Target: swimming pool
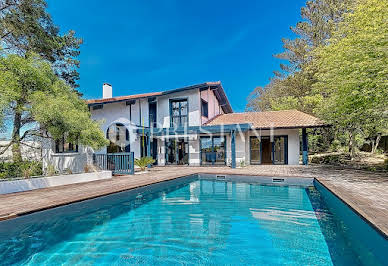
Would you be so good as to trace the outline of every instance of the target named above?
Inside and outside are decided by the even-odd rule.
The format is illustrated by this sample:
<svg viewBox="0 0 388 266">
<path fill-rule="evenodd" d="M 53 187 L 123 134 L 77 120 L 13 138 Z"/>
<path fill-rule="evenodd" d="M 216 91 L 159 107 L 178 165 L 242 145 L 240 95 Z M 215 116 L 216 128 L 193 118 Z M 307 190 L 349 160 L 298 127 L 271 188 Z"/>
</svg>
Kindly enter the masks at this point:
<svg viewBox="0 0 388 266">
<path fill-rule="evenodd" d="M 186 177 L 153 185 L 27 215 L 0 223 L 0 253 L 2 265 L 15 264 L 33 265 L 84 264 L 161 264 L 166 265 L 239 264 L 350 265 L 383 265 L 388 247 L 388 241 L 372 228 L 318 182 L 306 179 L 277 179 L 245 177 L 231 177 L 203 175 Z"/>
</svg>

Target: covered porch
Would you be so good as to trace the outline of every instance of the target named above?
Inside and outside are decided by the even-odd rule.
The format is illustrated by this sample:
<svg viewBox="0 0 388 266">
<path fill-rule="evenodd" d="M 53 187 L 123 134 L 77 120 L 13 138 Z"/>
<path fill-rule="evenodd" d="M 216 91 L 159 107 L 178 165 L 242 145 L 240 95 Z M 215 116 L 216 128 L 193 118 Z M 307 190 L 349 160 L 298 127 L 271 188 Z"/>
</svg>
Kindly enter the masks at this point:
<svg viewBox="0 0 388 266">
<path fill-rule="evenodd" d="M 235 169 L 239 161 L 239 153 L 244 155 L 245 151 L 238 151 L 238 139 L 245 136 L 252 126 L 248 123 L 243 124 L 236 124 L 217 126 L 207 126 L 179 128 L 153 128 L 139 129 L 136 133 L 145 135 L 146 141 L 147 154 L 153 157 L 157 160 L 159 166 L 172 165 L 209 166 L 223 166 L 227 165 Z"/>
</svg>

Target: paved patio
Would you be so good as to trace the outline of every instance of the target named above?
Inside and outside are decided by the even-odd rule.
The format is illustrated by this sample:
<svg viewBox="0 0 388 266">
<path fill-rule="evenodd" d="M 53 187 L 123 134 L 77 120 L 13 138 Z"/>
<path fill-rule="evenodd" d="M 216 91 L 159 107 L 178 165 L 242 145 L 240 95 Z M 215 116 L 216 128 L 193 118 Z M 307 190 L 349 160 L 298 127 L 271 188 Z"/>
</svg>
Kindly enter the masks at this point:
<svg viewBox="0 0 388 266">
<path fill-rule="evenodd" d="M 156 167 L 151 169 L 149 173 L 140 175 L 115 177 L 110 180 L 98 181 L 42 189 L 31 191 L 0 195 L 0 220 L 8 219 L 33 212 L 113 193 L 141 186 L 173 179 L 192 174 L 199 173 L 232 174 L 270 176 L 314 177 L 343 200 L 380 231 L 388 238 L 388 173 L 374 173 L 357 170 L 320 166 L 284 166 L 262 165 L 260 166 L 250 166 L 239 169 L 233 169 L 226 167 Z"/>
</svg>

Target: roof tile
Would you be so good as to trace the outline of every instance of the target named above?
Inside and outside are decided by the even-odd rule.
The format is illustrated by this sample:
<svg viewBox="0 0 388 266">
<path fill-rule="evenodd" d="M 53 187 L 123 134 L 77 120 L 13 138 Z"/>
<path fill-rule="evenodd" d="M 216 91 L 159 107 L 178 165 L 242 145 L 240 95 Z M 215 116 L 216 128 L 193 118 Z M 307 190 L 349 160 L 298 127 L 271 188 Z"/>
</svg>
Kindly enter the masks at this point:
<svg viewBox="0 0 388 266">
<path fill-rule="evenodd" d="M 253 128 L 259 128 L 263 129 L 270 128 L 296 128 L 311 127 L 315 127 L 328 126 L 325 122 L 315 117 L 297 110 L 284 110 L 282 111 L 254 112 L 235 113 L 225 114 L 220 115 L 216 117 L 210 121 L 205 124 L 208 125 L 223 125 L 232 124 L 251 123 Z"/>
</svg>

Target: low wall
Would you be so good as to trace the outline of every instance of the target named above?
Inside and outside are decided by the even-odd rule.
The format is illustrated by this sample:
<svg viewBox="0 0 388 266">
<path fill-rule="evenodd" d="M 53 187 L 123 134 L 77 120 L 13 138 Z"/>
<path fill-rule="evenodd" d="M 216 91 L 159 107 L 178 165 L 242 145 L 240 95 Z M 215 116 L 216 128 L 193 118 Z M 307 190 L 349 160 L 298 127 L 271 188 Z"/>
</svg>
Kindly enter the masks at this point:
<svg viewBox="0 0 388 266">
<path fill-rule="evenodd" d="M 65 175 L 61 175 L 49 177 L 36 178 L 15 180 L 11 181 L 0 181 L 0 194 L 6 194 L 15 192 L 19 192 L 37 189 L 58 186 L 79 183 L 87 182 L 112 178 L 112 171 L 99 171 L 101 172 L 86 173 Z"/>
</svg>

